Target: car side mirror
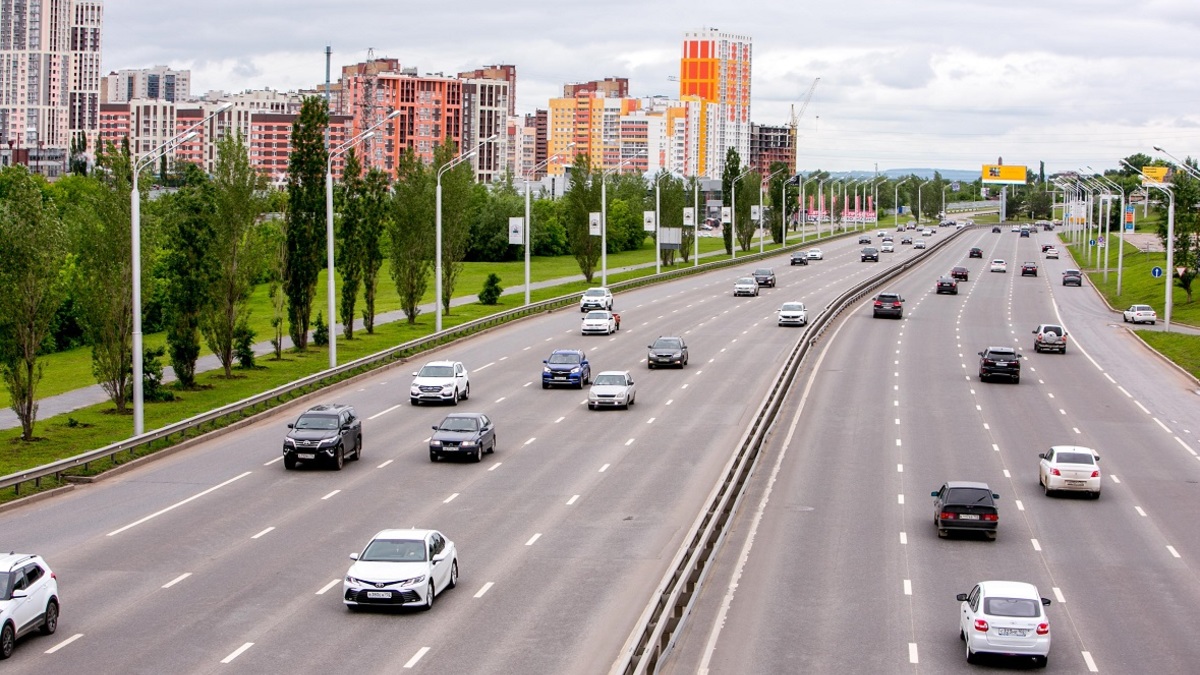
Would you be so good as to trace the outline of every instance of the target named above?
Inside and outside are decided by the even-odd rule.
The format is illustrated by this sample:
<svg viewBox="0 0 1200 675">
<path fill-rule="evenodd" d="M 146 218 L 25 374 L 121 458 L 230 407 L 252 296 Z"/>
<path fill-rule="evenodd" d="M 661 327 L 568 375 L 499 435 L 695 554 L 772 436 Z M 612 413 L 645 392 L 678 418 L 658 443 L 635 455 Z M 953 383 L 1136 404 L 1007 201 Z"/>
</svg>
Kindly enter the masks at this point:
<svg viewBox="0 0 1200 675">
<path fill-rule="evenodd" d="M 1047 598 L 1041 598 L 1041 604 L 1044 606 L 1048 606 L 1051 604 L 1051 600 Z"/>
<path fill-rule="evenodd" d="M 652 345 L 647 345 L 648 350 L 653 348 Z"/>
<path fill-rule="evenodd" d="M 412 376 L 416 377 L 417 375 L 418 377 L 418 372 L 414 371 L 413 373 L 412 371 Z"/>
<path fill-rule="evenodd" d="M 543 362 L 544 364 L 548 364 L 548 360 L 545 360 L 544 358 Z"/>
<path fill-rule="evenodd" d="M 1065 331 L 1064 330 L 1063 335 L 1062 333 L 1063 337 L 1066 337 L 1070 334 Z"/>
<path fill-rule="evenodd" d="M 445 553 L 435 555 L 432 559 L 432 562 L 437 563 L 444 561 L 446 557 Z"/>
<path fill-rule="evenodd" d="M 633 385 L 634 383 L 635 382 L 631 379 L 626 382 L 630 385 Z"/>
<path fill-rule="evenodd" d="M 294 423 L 289 423 L 288 425 L 287 423 L 287 428 L 292 429 L 294 429 L 295 426 Z"/>
<path fill-rule="evenodd" d="M 931 491 L 931 497 L 937 497 L 939 493 L 938 491 Z"/>
<path fill-rule="evenodd" d="M 1037 334 L 1039 332 L 1036 329 L 1030 332 L 1033 334 Z"/>
<path fill-rule="evenodd" d="M 992 497 L 994 500 L 998 500 L 1000 497 L 1000 495 L 996 493 L 994 493 L 993 492 Z"/>
<path fill-rule="evenodd" d="M 14 590 L 10 597 L 13 599 L 17 599 L 24 598 L 28 596 L 27 590 Z"/>
<path fill-rule="evenodd" d="M 438 426 L 436 425 L 432 425 L 431 428 L 436 431 L 437 429 L 438 431 Z"/>
<path fill-rule="evenodd" d="M 1046 459 L 1046 453 L 1039 453 L 1038 456 L 1041 459 Z"/>
<path fill-rule="evenodd" d="M 979 353 L 978 351 L 978 355 L 982 357 L 983 355 L 984 357 L 984 352 L 980 351 Z"/>
<path fill-rule="evenodd" d="M 966 602 L 968 598 L 968 594 L 964 593 L 960 593 L 956 595 L 956 600 L 962 602 Z"/>
<path fill-rule="evenodd" d="M 1097 455 L 1095 456 L 1094 457 L 1095 461 L 1100 461 L 1101 457 Z"/>
<path fill-rule="evenodd" d="M 353 552 L 349 555 L 349 559 L 357 561 L 359 559 L 359 555 L 357 552 Z"/>
</svg>

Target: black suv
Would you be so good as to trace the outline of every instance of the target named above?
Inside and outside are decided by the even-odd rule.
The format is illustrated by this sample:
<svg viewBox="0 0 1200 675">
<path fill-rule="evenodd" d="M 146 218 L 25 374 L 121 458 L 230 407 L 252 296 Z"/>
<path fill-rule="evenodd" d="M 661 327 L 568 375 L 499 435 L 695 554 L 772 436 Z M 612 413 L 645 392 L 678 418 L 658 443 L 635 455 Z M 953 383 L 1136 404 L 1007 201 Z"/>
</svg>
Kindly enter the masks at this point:
<svg viewBox="0 0 1200 675">
<path fill-rule="evenodd" d="M 790 259 L 790 265 L 800 265 L 804 266 L 808 265 L 808 259 L 806 251 L 801 250 L 792 252 Z"/>
<path fill-rule="evenodd" d="M 648 369 L 653 369 L 659 366 L 677 366 L 682 368 L 688 364 L 688 349 L 683 337 L 669 336 L 656 339 L 654 343 L 648 346 L 647 363 Z"/>
<path fill-rule="evenodd" d="M 951 530 L 983 532 L 990 541 L 996 538 L 998 523 L 998 511 L 995 502 L 1000 496 L 992 492 L 987 483 L 960 481 L 948 481 L 939 490 L 931 492 L 934 502 L 934 522 L 939 537 L 946 538 Z"/>
<path fill-rule="evenodd" d="M 944 276 L 939 278 L 936 284 L 936 293 L 939 294 L 945 293 L 954 294 L 958 294 L 958 282 L 954 277 Z"/>
<path fill-rule="evenodd" d="M 886 317 L 902 318 L 903 314 L 903 298 L 897 293 L 881 293 L 874 298 L 873 307 L 873 318 Z"/>
<path fill-rule="evenodd" d="M 980 352 L 979 375 L 980 382 L 997 376 L 1010 378 L 1014 384 L 1020 382 L 1020 355 L 1013 347 L 1006 347 L 992 346 Z"/>
<path fill-rule="evenodd" d="M 773 288 L 776 286 L 776 276 L 771 268 L 759 268 L 754 270 L 753 275 L 756 282 L 759 286 L 767 286 Z"/>
<path fill-rule="evenodd" d="M 870 235 L 861 235 L 858 240 L 858 244 L 862 245 L 865 244 L 871 244 L 872 242 Z"/>
<path fill-rule="evenodd" d="M 877 248 L 871 247 L 864 247 L 861 252 L 861 261 L 864 262 L 870 261 L 877 262 L 879 261 L 879 252 Z"/>
<path fill-rule="evenodd" d="M 283 443 L 284 468 L 290 470 L 295 468 L 298 462 L 320 462 L 332 465 L 334 469 L 341 470 L 348 455 L 354 460 L 361 459 L 362 434 L 361 421 L 352 407 L 344 404 L 321 404 L 307 410 L 293 423 L 288 425 L 289 431 Z"/>
<path fill-rule="evenodd" d="M 983 259 L 983 253 L 982 248 L 974 247 L 969 250 L 968 258 L 976 258 Z"/>
</svg>

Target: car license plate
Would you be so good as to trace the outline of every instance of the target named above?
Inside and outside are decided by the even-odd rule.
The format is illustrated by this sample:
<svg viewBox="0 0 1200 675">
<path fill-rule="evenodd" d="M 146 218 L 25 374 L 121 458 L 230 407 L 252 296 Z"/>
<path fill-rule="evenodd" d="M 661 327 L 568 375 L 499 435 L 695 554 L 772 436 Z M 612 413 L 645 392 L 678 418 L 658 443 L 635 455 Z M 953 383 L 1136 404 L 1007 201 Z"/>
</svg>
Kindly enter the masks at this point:
<svg viewBox="0 0 1200 675">
<path fill-rule="evenodd" d="M 1023 637 L 1027 634 L 1027 629 L 1005 628 L 998 628 L 996 633 L 1000 636 L 1009 637 Z"/>
<path fill-rule="evenodd" d="M 391 593 L 387 591 L 367 591 L 367 597 L 371 599 L 388 599 L 391 597 Z"/>
<path fill-rule="evenodd" d="M 566 379 L 567 375 L 554 375 L 554 379 L 561 380 Z"/>
<path fill-rule="evenodd" d="M 978 514 L 961 514 L 957 517 L 962 520 L 979 520 L 980 518 Z"/>
<path fill-rule="evenodd" d="M 1086 481 L 1068 480 L 1067 483 L 1070 486 L 1082 486 L 1086 485 Z"/>
<path fill-rule="evenodd" d="M 297 453 L 297 458 L 307 460 L 315 459 L 315 453 Z"/>
</svg>

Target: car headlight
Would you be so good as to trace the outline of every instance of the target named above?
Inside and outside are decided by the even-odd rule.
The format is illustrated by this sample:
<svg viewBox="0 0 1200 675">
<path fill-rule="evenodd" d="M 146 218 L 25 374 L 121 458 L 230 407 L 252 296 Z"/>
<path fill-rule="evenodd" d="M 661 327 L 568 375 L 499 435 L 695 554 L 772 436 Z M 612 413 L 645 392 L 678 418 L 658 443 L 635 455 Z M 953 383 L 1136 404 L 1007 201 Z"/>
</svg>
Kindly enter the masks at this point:
<svg viewBox="0 0 1200 675">
<path fill-rule="evenodd" d="M 477 441 L 464 441 L 459 444 L 463 447 L 474 447 L 478 444 Z"/>
<path fill-rule="evenodd" d="M 573 367 L 570 372 L 573 374 L 575 373 L 579 373 L 582 369 L 579 367 Z"/>
<path fill-rule="evenodd" d="M 430 446 L 433 447 L 441 447 L 443 443 L 439 440 L 431 440 L 430 442 Z"/>
<path fill-rule="evenodd" d="M 284 446 L 287 447 L 295 447 L 295 443 L 294 439 L 290 438 L 285 438 L 284 441 Z"/>
<path fill-rule="evenodd" d="M 442 388 L 443 393 L 447 393 L 452 391 L 454 387 L 454 385 L 450 384 L 446 385 L 443 385 Z"/>
<path fill-rule="evenodd" d="M 543 374 L 548 374 L 552 373 L 552 371 L 550 367 L 546 366 L 544 366 L 543 370 Z"/>
<path fill-rule="evenodd" d="M 426 579 L 426 575 L 422 575 L 406 580 L 399 581 L 397 585 L 404 587 L 410 587 L 419 585 L 423 583 Z"/>
<path fill-rule="evenodd" d="M 420 393 L 420 389 L 418 385 L 414 384 L 412 384 L 410 389 L 410 393 L 414 394 L 418 394 Z"/>
<path fill-rule="evenodd" d="M 372 583 L 349 576 L 345 576 L 345 582 L 354 585 L 364 586 L 367 585 L 373 585 Z"/>
</svg>

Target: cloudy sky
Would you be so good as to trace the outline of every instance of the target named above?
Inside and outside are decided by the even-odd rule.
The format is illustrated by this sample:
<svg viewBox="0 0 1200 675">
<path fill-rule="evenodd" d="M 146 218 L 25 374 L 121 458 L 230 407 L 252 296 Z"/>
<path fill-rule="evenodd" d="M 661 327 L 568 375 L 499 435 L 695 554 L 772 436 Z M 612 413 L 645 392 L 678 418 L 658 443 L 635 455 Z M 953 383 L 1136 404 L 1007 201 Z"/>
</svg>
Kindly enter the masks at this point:
<svg viewBox="0 0 1200 675">
<path fill-rule="evenodd" d="M 308 88 L 324 81 L 324 47 L 332 46 L 334 78 L 341 65 L 362 61 L 370 50 L 425 73 L 452 73 L 489 64 L 510 63 L 518 67 L 517 112 L 531 112 L 561 93 L 562 83 L 628 76 L 632 95 L 675 94 L 683 31 L 712 27 L 753 37 L 752 117 L 761 124 L 785 124 L 815 78 L 821 80 L 800 123 L 800 169 L 861 170 L 928 167 L 974 170 L 1001 157 L 1006 164 L 1046 165 L 1048 171 L 1116 167 L 1118 159 L 1159 145 L 1179 157 L 1200 155 L 1200 0 L 1073 0 L 981 2 L 954 0 L 846 0 L 838 2 L 743 0 L 568 0 L 510 3 L 477 0 L 419 3 L 408 0 L 207 0 L 202 4 L 111 0 L 105 3 L 104 66 L 106 70 L 164 65 L 192 71 L 193 91 Z"/>
</svg>

